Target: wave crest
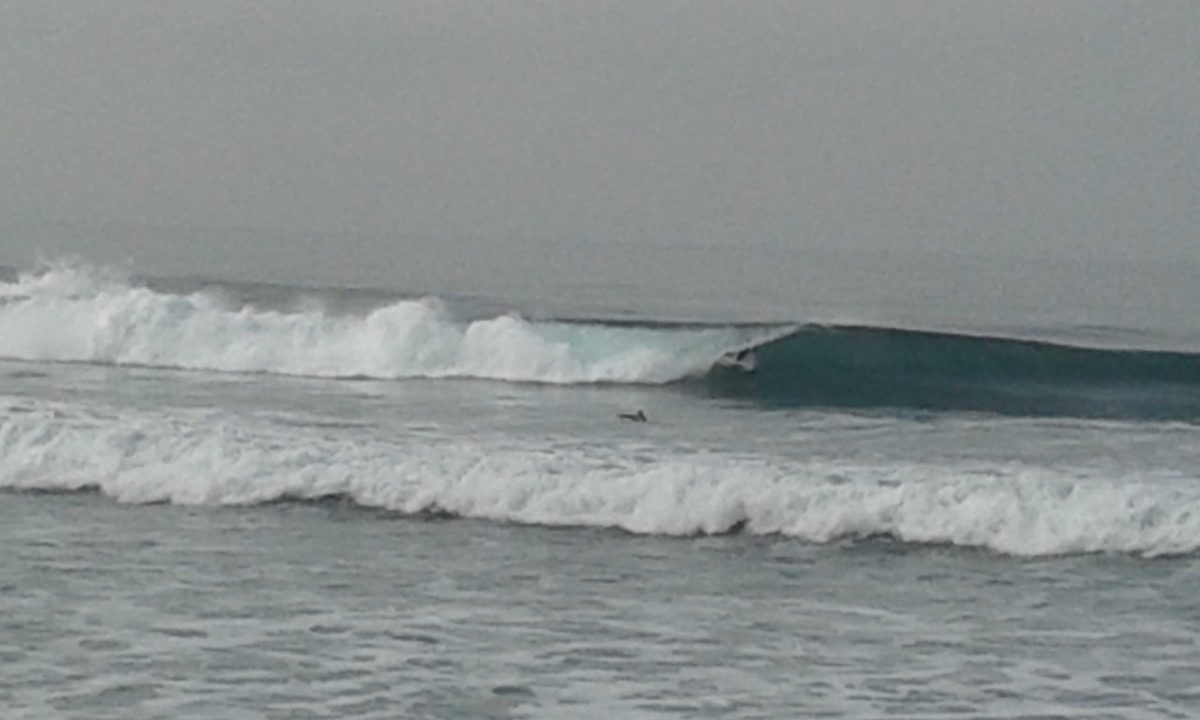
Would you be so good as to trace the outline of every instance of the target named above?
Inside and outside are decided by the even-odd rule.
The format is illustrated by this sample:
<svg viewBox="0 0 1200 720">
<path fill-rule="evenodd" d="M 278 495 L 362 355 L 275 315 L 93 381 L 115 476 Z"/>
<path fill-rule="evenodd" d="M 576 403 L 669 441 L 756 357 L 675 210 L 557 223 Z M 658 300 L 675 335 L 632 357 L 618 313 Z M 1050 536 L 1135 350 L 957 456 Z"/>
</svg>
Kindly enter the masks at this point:
<svg viewBox="0 0 1200 720">
<path fill-rule="evenodd" d="M 439 299 L 402 300 L 359 315 L 335 315 L 314 307 L 288 312 L 232 305 L 216 291 L 181 295 L 163 293 L 75 265 L 59 264 L 0 285 L 0 355 L 25 360 L 81 361 L 205 370 L 275 373 L 324 377 L 367 377 L 384 379 L 465 377 L 551 383 L 665 383 L 705 371 L 729 346 L 746 342 L 751 333 L 737 328 L 662 329 L 529 321 L 515 314 L 472 320 L 457 319 Z"/>
<path fill-rule="evenodd" d="M 75 361 L 326 377 L 380 378 L 471 378 L 558 384 L 592 383 L 677 384 L 684 391 L 775 407 L 893 408 L 906 410 L 984 412 L 1009 415 L 1200 421 L 1200 354 L 1176 351 L 1089 348 L 1003 337 L 863 326 L 782 325 L 676 325 L 587 321 L 532 321 L 513 313 L 478 319 L 459 318 L 438 298 L 398 301 L 355 314 L 330 313 L 311 301 L 286 312 L 236 304 L 219 291 L 172 295 L 76 266 L 59 265 L 0 284 L 0 356 L 32 360 Z M 743 362 L 729 362 L 730 353 L 751 349 L 757 354 Z"/>
</svg>

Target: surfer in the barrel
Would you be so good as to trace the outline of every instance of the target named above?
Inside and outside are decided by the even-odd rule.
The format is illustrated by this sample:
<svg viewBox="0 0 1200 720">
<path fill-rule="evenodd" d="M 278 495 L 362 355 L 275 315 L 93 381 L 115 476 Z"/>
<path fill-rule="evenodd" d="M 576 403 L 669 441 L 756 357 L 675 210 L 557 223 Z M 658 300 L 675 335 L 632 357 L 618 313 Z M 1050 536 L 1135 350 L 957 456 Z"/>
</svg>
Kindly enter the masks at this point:
<svg viewBox="0 0 1200 720">
<path fill-rule="evenodd" d="M 738 351 L 728 353 L 722 357 L 720 364 L 725 367 L 734 368 L 747 372 L 753 372 L 756 367 L 756 357 L 753 348 L 745 348 Z"/>
</svg>

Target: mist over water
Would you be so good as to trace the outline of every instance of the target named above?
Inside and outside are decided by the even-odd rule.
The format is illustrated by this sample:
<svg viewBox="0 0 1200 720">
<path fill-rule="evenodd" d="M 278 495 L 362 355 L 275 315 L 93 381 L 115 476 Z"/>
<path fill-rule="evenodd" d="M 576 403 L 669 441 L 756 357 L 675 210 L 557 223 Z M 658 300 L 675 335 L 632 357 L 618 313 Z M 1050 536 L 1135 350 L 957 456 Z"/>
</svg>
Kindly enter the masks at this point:
<svg viewBox="0 0 1200 720">
<path fill-rule="evenodd" d="M 1200 285 L 1198 7 L 1185 3 L 656 3 L 202 3 L 40 1 L 5 5 L 0 35 L 0 585 L 0 706 L 6 719 L 359 718 L 1193 717 L 1200 699 Z"/>
</svg>

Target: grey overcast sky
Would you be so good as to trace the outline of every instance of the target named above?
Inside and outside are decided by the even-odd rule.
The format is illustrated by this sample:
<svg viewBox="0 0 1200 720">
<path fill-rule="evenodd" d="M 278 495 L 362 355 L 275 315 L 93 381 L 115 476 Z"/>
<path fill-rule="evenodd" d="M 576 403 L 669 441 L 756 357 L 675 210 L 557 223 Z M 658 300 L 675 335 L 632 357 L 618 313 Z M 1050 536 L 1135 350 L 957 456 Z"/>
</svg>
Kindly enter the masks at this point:
<svg viewBox="0 0 1200 720">
<path fill-rule="evenodd" d="M 702 247 L 836 248 L 864 252 L 954 253 L 988 257 L 1073 256 L 1196 261 L 1200 246 L 1200 2 L 710 2 L 702 0 L 484 2 L 28 0 L 0 2 L 0 210 L 8 230 L 0 246 L 0 262 L 24 262 L 48 236 L 34 227 L 175 228 L 153 239 L 181 256 L 234 251 L 189 240 L 189 231 L 265 233 L 277 239 L 247 261 L 303 265 L 315 241 L 287 240 L 303 233 L 355 238 L 364 268 L 370 266 L 371 242 L 402 243 L 414 238 L 464 238 L 550 249 L 558 243 L 652 243 Z"/>
</svg>

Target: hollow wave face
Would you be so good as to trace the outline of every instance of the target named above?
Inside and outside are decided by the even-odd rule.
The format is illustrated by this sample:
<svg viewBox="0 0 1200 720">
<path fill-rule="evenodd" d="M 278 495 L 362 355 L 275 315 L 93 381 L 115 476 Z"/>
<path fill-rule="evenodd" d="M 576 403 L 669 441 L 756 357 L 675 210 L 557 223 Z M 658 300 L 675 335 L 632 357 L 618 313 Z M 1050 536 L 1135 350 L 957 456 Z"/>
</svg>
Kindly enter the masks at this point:
<svg viewBox="0 0 1200 720">
<path fill-rule="evenodd" d="M 676 450 L 649 457 L 629 447 L 576 447 L 551 453 L 504 438 L 413 440 L 354 430 L 353 436 L 274 424 L 264 419 L 205 410 L 139 411 L 0 397 L 0 487 L 15 490 L 65 491 L 93 488 L 120 502 L 237 505 L 338 496 L 362 506 L 408 514 L 433 513 L 534 525 L 607 527 L 642 534 L 684 535 L 741 532 L 787 536 L 814 544 L 884 535 L 901 542 L 950 544 L 1021 556 L 1114 551 L 1149 556 L 1192 553 L 1200 546 L 1200 488 L 1193 478 L 1165 471 L 1124 475 L 1084 468 L 1058 469 L 1015 463 L 1008 465 L 842 462 L 831 460 L 791 461 Z"/>
<path fill-rule="evenodd" d="M 71 361 L 340 378 L 471 378 L 534 383 L 671 385 L 699 396 L 729 399 L 769 408 L 885 408 L 906 411 L 977 412 L 1026 417 L 1052 416 L 1200 422 L 1200 354 L 1143 349 L 1090 348 L 1009 338 L 890 328 L 805 324 L 681 325 L 587 321 L 532 321 L 513 313 L 478 319 L 459 318 L 438 298 L 396 301 L 359 314 L 330 313 L 312 304 L 285 312 L 232 303 L 219 292 L 164 293 L 101 271 L 59 264 L 0 284 L 0 356 L 28 360 Z M 754 353 L 741 361 L 731 357 L 744 349 Z"/>
<path fill-rule="evenodd" d="M 1063 416 L 1097 418 L 1200 421 L 1200 355 L 1184 352 L 1091 348 L 1009 338 L 873 327 L 810 325 L 758 347 L 754 373 L 729 372 L 718 365 L 705 380 L 705 393 L 748 399 L 773 407 L 886 407 L 942 411 L 977 411 L 1014 416 Z"/>
<path fill-rule="evenodd" d="M 455 318 L 442 301 L 432 298 L 399 301 L 360 315 L 334 315 L 315 308 L 291 312 L 232 306 L 218 294 L 205 292 L 177 295 L 158 292 L 84 267 L 59 265 L 0 284 L 0 355 L 11 358 L 141 365 L 204 370 L 273 373 L 324 377 L 409 378 L 472 378 L 551 383 L 666 383 L 706 371 L 727 348 L 767 336 L 761 328 L 659 328 L 552 322 L 531 322 L 515 314 L 466 321 Z"/>
</svg>

